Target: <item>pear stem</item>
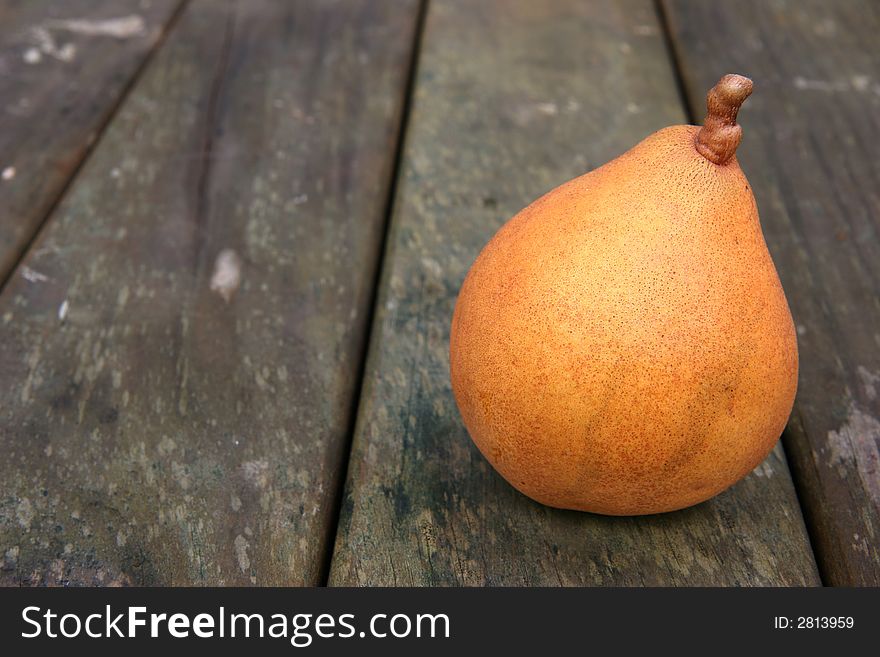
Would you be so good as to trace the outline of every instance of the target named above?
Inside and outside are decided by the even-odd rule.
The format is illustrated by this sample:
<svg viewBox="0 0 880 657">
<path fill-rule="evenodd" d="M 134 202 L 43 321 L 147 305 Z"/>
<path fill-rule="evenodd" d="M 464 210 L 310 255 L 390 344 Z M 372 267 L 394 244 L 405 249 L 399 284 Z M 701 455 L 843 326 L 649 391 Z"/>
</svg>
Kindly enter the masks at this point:
<svg viewBox="0 0 880 657">
<path fill-rule="evenodd" d="M 697 134 L 695 145 L 698 152 L 716 165 L 724 165 L 732 158 L 742 139 L 742 129 L 736 122 L 737 114 L 742 104 L 752 92 L 753 84 L 749 78 L 734 74 L 727 74 L 707 93 L 707 116 L 704 124 Z"/>
</svg>

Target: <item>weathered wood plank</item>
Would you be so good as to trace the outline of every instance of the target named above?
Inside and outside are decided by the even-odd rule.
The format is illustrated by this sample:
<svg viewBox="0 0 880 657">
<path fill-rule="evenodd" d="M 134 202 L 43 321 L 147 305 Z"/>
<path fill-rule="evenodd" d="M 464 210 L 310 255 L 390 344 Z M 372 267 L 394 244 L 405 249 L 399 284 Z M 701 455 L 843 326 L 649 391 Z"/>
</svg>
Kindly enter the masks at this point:
<svg viewBox="0 0 880 657">
<path fill-rule="evenodd" d="M 0 0 L 0 181 L 0 280 L 2 284 L 85 156 L 180 5 L 182 0 L 155 0 L 147 4 L 136 0 L 72 0 L 61 2 L 46 0 Z"/>
<path fill-rule="evenodd" d="M 326 560 L 369 309 L 418 10 L 416 2 L 345 0 L 297 3 L 192 1 L 111 125 L 72 188 L 0 298 L 0 476 L 0 557 L 4 558 L 0 579 L 8 583 L 317 584 Z"/>
<path fill-rule="evenodd" d="M 491 469 L 470 442 L 457 413 L 449 386 L 447 349 L 450 319 L 457 290 L 476 254 L 502 222 L 542 192 L 613 157 L 655 130 L 685 120 L 656 14 L 649 2 L 434 2 L 430 4 L 403 169 L 382 277 L 382 285 L 330 580 L 332 584 L 466 585 L 815 584 L 819 580 L 781 448 L 736 488 L 701 506 L 672 514 L 634 518 L 614 518 L 544 508 L 516 492 Z"/>
<path fill-rule="evenodd" d="M 769 245 L 789 299 L 798 329 L 801 366 L 798 397 L 785 440 L 826 585 L 880 585 L 880 328 L 880 158 L 875 150 L 880 138 L 880 4 L 858 0 L 831 3 L 815 1 L 709 3 L 672 1 L 666 5 L 690 101 L 700 117 L 705 110 L 699 89 L 727 69 L 754 77 L 757 89 L 741 114 L 745 134 L 739 157 L 753 185 Z"/>
</svg>

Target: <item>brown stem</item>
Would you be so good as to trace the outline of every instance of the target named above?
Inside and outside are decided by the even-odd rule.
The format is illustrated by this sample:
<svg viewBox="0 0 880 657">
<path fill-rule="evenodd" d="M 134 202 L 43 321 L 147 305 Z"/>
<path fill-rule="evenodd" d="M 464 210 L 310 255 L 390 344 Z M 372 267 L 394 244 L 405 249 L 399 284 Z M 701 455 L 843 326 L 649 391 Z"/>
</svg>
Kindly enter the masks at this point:
<svg viewBox="0 0 880 657">
<path fill-rule="evenodd" d="M 727 74 L 707 93 L 707 103 L 708 113 L 703 126 L 696 135 L 696 148 L 699 153 L 717 165 L 723 165 L 733 156 L 742 139 L 742 129 L 736 122 L 737 113 L 743 103 L 752 92 L 753 84 L 750 79 L 736 74 Z"/>
</svg>

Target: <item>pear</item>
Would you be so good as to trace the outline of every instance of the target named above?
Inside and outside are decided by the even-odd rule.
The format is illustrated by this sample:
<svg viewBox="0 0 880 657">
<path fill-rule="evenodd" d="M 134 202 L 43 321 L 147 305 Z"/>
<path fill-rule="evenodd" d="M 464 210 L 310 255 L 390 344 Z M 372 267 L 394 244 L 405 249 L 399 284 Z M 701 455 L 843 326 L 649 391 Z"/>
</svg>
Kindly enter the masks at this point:
<svg viewBox="0 0 880 657">
<path fill-rule="evenodd" d="M 612 161 L 545 194 L 507 222 L 480 253 L 462 285 L 453 316 L 450 343 L 451 384 L 463 421 L 478 449 L 510 484 L 532 499 L 549 506 L 613 515 L 649 514 L 680 509 L 708 499 L 740 480 L 769 454 L 787 422 L 796 392 L 798 364 L 796 333 L 783 289 L 763 238 L 754 196 L 734 154 L 742 135 L 736 113 L 753 88 L 750 79 L 728 74 L 708 93 L 708 116 L 703 127 L 685 125 L 663 128 Z"/>
</svg>

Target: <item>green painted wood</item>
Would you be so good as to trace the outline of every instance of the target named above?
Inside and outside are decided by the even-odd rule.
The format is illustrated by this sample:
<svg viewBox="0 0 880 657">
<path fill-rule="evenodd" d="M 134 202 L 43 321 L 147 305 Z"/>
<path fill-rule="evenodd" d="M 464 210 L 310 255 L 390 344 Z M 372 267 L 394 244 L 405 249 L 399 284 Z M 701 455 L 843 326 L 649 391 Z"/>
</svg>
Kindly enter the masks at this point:
<svg viewBox="0 0 880 657">
<path fill-rule="evenodd" d="M 702 88 L 728 69 L 753 77 L 756 87 L 740 116 L 745 134 L 739 158 L 752 183 L 767 240 L 792 308 L 799 335 L 800 373 L 798 397 L 785 440 L 826 585 L 880 585 L 880 236 L 880 159 L 876 152 L 880 132 L 880 7 L 876 2 L 853 0 L 831 3 L 814 0 L 766 3 L 754 0 L 734 4 L 672 1 L 666 5 L 690 103 L 701 117 L 705 110 Z"/>
<path fill-rule="evenodd" d="M 136 0 L 64 0 L 0 0 L 0 285 L 5 280 L 86 155 L 182 3 L 178 0 L 155 0 L 147 4 Z"/>
<path fill-rule="evenodd" d="M 303 2 L 197 0 L 190 3 L 0 298 L 0 535 L 1 581 L 10 584 L 318 584 L 326 563 L 375 276 L 417 18 L 416 2 L 347 0 Z"/>
<path fill-rule="evenodd" d="M 681 585 L 817 584 L 819 579 L 781 447 L 739 485 L 711 501 L 681 512 L 649 517 L 615 518 L 546 508 L 519 494 L 496 474 L 471 443 L 461 423 L 450 390 L 447 353 L 450 319 L 460 283 L 477 253 L 501 224 L 532 199 L 570 178 L 609 160 L 658 128 L 685 120 L 655 8 L 649 1 L 544 3 L 499 1 L 478 3 L 437 1 L 430 4 L 398 189 L 330 579 L 334 585 Z"/>
</svg>

